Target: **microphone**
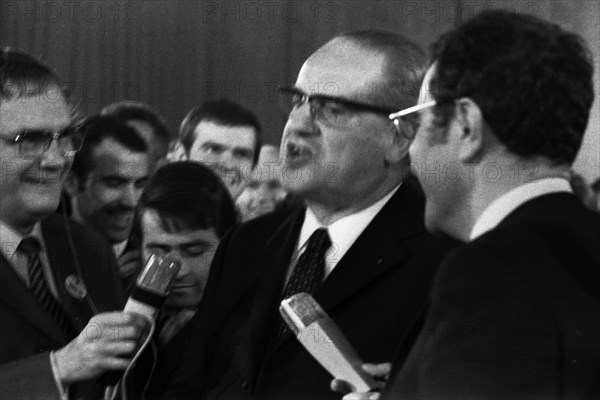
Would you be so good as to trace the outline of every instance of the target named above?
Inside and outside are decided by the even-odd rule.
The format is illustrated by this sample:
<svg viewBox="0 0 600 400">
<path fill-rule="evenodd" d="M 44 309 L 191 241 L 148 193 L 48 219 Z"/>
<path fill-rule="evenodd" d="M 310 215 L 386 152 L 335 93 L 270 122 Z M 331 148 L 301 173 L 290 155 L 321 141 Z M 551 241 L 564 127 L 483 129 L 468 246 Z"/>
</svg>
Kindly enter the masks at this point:
<svg viewBox="0 0 600 400">
<path fill-rule="evenodd" d="M 309 293 L 298 293 L 282 301 L 279 310 L 284 320 L 295 334 L 300 342 L 305 348 L 334 378 L 344 380 L 353 386 L 353 391 L 362 392 L 367 392 L 376 387 L 375 380 L 362 369 L 362 360 L 344 335 L 335 323 Z"/>
<path fill-rule="evenodd" d="M 151 323 L 151 330 L 143 341 L 136 349 L 135 354 L 129 366 L 124 373 L 116 371 L 112 372 L 108 372 L 103 375 L 101 382 L 105 386 L 104 395 L 104 399 L 114 399 L 116 395 L 116 387 L 119 381 L 122 377 L 127 376 L 128 372 L 150 340 L 155 328 L 155 321 L 158 314 L 167 299 L 168 295 L 182 264 L 181 260 L 177 256 L 172 253 L 161 255 L 153 252 L 148 258 L 144 267 L 138 278 L 124 309 L 125 312 L 134 312 L 143 315 Z M 123 390 L 123 397 L 125 397 L 125 390 Z"/>
<path fill-rule="evenodd" d="M 160 255 L 156 253 L 152 253 L 147 260 L 144 268 L 138 277 L 130 297 L 125 306 L 124 311 L 129 312 L 135 312 L 144 316 L 154 322 L 158 313 L 164 304 L 182 264 L 180 259 L 172 253 L 164 255 Z"/>
</svg>

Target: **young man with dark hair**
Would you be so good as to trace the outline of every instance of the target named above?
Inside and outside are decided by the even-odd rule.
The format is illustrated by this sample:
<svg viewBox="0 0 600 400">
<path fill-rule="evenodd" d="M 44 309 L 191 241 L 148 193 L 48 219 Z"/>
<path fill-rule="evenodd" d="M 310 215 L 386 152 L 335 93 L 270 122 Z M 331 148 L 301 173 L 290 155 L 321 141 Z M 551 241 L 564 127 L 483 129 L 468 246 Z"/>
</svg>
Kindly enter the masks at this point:
<svg viewBox="0 0 600 400">
<path fill-rule="evenodd" d="M 117 257 L 121 254 L 131 230 L 136 205 L 150 174 L 150 157 L 146 143 L 135 130 L 116 119 L 108 116 L 94 116 L 85 121 L 79 129 L 87 138 L 81 150 L 75 157 L 70 177 L 66 186 L 72 202 L 72 213 L 74 219 L 95 229 L 114 247 Z"/>
<path fill-rule="evenodd" d="M 137 340 L 146 324 L 142 317 L 134 314 L 107 311 L 122 309 L 124 300 L 113 252 L 98 235 L 54 213 L 59 203 L 62 188 L 75 154 L 82 146 L 82 137 L 72 127 L 73 109 L 61 87 L 59 79 L 49 68 L 24 53 L 0 48 L 0 158 L 2 175 L 0 181 L 0 392 L 2 399 L 29 399 L 36 400 L 76 398 L 95 399 L 101 395 L 102 385 L 95 386 L 93 380 L 109 371 L 126 369 Z"/>
<path fill-rule="evenodd" d="M 182 261 L 182 266 L 159 318 L 156 337 L 158 344 L 158 360 L 148 393 L 149 398 L 160 398 L 180 363 L 183 354 L 195 338 L 193 328 L 188 328 L 188 323 L 200 305 L 208 277 L 209 270 L 216 248 L 224 234 L 236 223 L 236 214 L 233 202 L 226 188 L 215 174 L 205 166 L 194 162 L 184 161 L 165 165 L 157 170 L 142 194 L 136 214 L 132 241 L 139 245 L 139 264 L 153 252 L 164 253 L 174 252 Z"/>
<path fill-rule="evenodd" d="M 222 178 L 235 201 L 244 189 L 245 175 L 250 174 L 257 161 L 262 142 L 261 126 L 255 115 L 249 110 L 234 102 L 222 99 L 223 100 L 210 101 L 192 109 L 183 120 L 180 130 L 179 140 L 183 146 L 189 160 L 200 162 L 210 167 Z"/>
<path fill-rule="evenodd" d="M 568 182 L 569 171 L 581 144 L 593 101 L 593 66 L 590 53 L 580 37 L 532 16 L 505 11 L 491 11 L 477 16 L 441 37 L 434 47 L 433 62 L 422 85 L 420 125 L 409 152 L 426 196 L 425 223 L 430 230 L 468 242 L 448 256 L 437 271 L 423 328 L 411 351 L 409 345 L 400 351 L 389 386 L 381 399 L 425 399 L 429 398 L 470 399 L 584 399 L 600 397 L 600 251 L 600 216 L 587 209 L 573 194 Z M 430 173 L 452 165 L 453 176 L 441 176 Z"/>
<path fill-rule="evenodd" d="M 166 157 L 172 139 L 165 120 L 157 111 L 147 104 L 136 101 L 121 101 L 107 106 L 102 109 L 101 115 L 111 116 L 117 119 L 131 127 L 145 140 L 149 150 L 153 169 Z"/>
</svg>

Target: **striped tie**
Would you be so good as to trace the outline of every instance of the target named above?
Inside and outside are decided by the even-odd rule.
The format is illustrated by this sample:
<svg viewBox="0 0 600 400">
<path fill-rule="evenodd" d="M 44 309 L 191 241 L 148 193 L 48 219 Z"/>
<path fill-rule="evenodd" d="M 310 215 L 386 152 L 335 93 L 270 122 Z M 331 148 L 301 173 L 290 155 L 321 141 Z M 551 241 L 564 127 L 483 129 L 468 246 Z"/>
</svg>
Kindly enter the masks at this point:
<svg viewBox="0 0 600 400">
<path fill-rule="evenodd" d="M 29 237 L 22 240 L 18 247 L 18 251 L 27 256 L 28 262 L 28 276 L 30 284 L 30 290 L 46 312 L 55 320 L 60 328 L 66 333 L 68 338 L 74 337 L 75 333 L 63 309 L 53 296 L 48 288 L 39 257 L 41 247 L 36 238 Z"/>
</svg>

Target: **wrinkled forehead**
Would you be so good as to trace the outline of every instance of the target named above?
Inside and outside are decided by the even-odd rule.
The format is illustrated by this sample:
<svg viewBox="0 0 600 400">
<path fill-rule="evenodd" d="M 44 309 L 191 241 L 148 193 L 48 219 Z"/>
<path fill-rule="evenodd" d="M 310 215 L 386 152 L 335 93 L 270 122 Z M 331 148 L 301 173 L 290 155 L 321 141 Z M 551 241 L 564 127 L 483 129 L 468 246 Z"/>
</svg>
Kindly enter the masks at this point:
<svg viewBox="0 0 600 400">
<path fill-rule="evenodd" d="M 37 93 L 33 92 L 28 95 L 22 96 L 16 96 L 9 99 L 3 98 L 0 99 L 0 129 L 4 132 L 10 132 L 27 129 L 40 129 L 59 130 L 65 128 L 72 122 L 73 115 L 73 110 L 63 95 L 61 90 L 56 86 L 49 86 L 43 92 Z"/>
<path fill-rule="evenodd" d="M 362 94 L 369 94 L 384 81 L 385 57 L 377 52 L 359 46 L 347 40 L 338 39 L 331 42 L 322 47 L 309 57 L 300 70 L 296 85 L 306 93 L 355 98 Z"/>
</svg>

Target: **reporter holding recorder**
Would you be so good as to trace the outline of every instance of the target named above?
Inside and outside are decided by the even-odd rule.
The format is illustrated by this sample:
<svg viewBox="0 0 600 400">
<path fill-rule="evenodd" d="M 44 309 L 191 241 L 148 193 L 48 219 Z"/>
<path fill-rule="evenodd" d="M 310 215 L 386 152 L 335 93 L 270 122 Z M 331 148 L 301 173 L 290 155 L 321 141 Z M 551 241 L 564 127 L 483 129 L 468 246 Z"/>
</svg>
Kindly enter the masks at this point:
<svg viewBox="0 0 600 400">
<path fill-rule="evenodd" d="M 0 182 L 0 312 L 0 395 L 8 399 L 37 399 L 98 398 L 104 389 L 94 380 L 108 371 L 118 371 L 126 368 L 139 338 L 148 324 L 141 315 L 109 311 L 123 309 L 124 298 L 112 250 L 100 237 L 77 224 L 53 214 L 59 204 L 62 186 L 71 165 L 74 154 L 81 148 L 82 138 L 72 129 L 73 111 L 57 77 L 50 69 L 28 55 L 9 49 L 0 49 L 0 159 L 2 164 Z"/>
</svg>

